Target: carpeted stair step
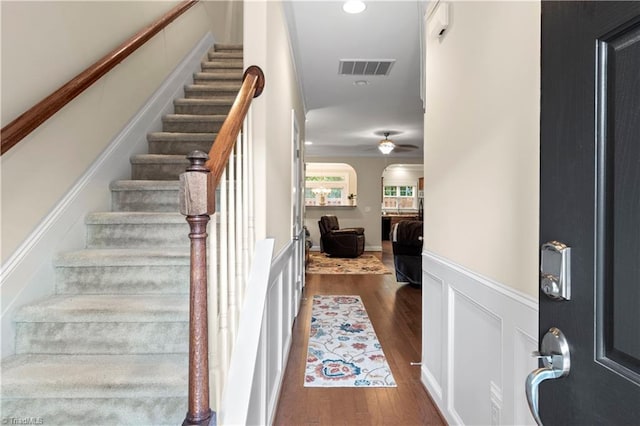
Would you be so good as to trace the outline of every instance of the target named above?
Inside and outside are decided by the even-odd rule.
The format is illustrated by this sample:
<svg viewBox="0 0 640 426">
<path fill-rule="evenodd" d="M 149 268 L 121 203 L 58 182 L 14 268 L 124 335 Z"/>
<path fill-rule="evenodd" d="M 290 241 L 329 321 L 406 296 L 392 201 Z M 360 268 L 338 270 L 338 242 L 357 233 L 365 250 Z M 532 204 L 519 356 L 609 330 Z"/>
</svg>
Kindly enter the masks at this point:
<svg viewBox="0 0 640 426">
<path fill-rule="evenodd" d="M 224 83 L 230 83 L 237 84 L 238 86 L 242 85 L 242 73 L 227 73 L 205 72 L 201 72 L 193 74 L 193 84 L 198 85 L 209 85 L 211 86 L 220 85 Z M 229 98 L 233 99 L 233 96 L 229 96 Z"/>
<path fill-rule="evenodd" d="M 184 156 L 195 150 L 199 150 L 205 152 L 209 152 L 218 133 L 189 133 L 167 132 L 156 132 L 147 134 L 149 149 L 150 154 L 172 155 L 172 154 Z"/>
<path fill-rule="evenodd" d="M 197 80 L 208 82 L 233 82 L 240 83 L 242 80 L 243 74 L 242 70 L 233 69 L 230 71 L 217 71 L 201 72 L 197 72 L 193 74 L 194 81 L 198 84 Z"/>
<path fill-rule="evenodd" d="M 187 88 L 192 87 L 199 88 L 199 86 L 204 86 L 203 89 L 210 91 L 215 95 L 226 96 L 234 98 L 241 86 L 242 80 L 241 78 L 218 79 L 203 77 L 199 78 L 204 82 L 200 83 L 194 80 L 194 84 L 186 85 Z M 236 73 L 228 73 L 229 76 L 236 77 Z M 200 73 L 201 76 L 211 74 L 209 73 Z"/>
<path fill-rule="evenodd" d="M 88 214 L 85 220 L 87 231 L 87 248 L 155 248 L 159 247 L 168 248 L 189 248 L 189 227 L 184 217 L 178 213 L 150 212 L 100 212 Z"/>
<path fill-rule="evenodd" d="M 180 174 L 184 172 L 190 164 L 185 155 L 170 155 L 148 154 L 139 154 L 130 158 L 132 169 L 132 180 L 178 180 Z"/>
<path fill-rule="evenodd" d="M 189 320 L 188 305 L 188 295 L 75 295 L 73 296 L 55 296 L 34 304 L 24 306 L 16 312 L 16 354 L 140 354 L 163 353 L 188 353 Z"/>
<path fill-rule="evenodd" d="M 227 115 L 235 99 L 232 95 L 227 97 L 217 97 L 212 99 L 206 98 L 188 98 L 176 99 L 174 102 L 174 110 L 175 114 L 209 115 Z"/>
<path fill-rule="evenodd" d="M 242 83 L 228 82 L 219 82 L 221 83 L 198 84 L 186 85 L 184 89 L 186 98 L 192 99 L 197 98 L 195 99 L 218 97 L 235 97 L 239 91 Z"/>
<path fill-rule="evenodd" d="M 89 249 L 58 254 L 54 260 L 55 271 L 56 295 L 72 294 L 189 294 L 190 258 L 188 250 L 150 249 Z"/>
<path fill-rule="evenodd" d="M 224 51 L 214 51 L 208 51 L 208 59 L 211 61 L 234 61 L 243 60 L 243 52 Z"/>
<path fill-rule="evenodd" d="M 163 132 L 200 133 L 214 133 L 218 132 L 226 117 L 223 115 L 198 115 L 176 114 L 169 114 L 164 116 L 162 120 L 163 124 Z M 206 86 L 198 86 L 202 88 Z"/>
<path fill-rule="evenodd" d="M 19 355 L 3 360 L 2 369 L 2 415 L 4 419 L 23 419 L 30 413 L 48 425 L 175 425 L 183 422 L 187 405 L 188 375 L 188 359 L 186 354 L 165 354 L 161 355 Z"/>
<path fill-rule="evenodd" d="M 111 182 L 110 187 L 112 198 L 112 211 L 137 211 L 160 212 L 179 212 L 179 181 L 149 180 L 122 180 Z"/>
<path fill-rule="evenodd" d="M 218 71 L 223 72 L 236 73 L 243 70 L 243 60 L 230 60 L 224 61 L 216 60 L 214 61 L 203 61 L 201 64 L 201 68 L 203 72 Z"/>
<path fill-rule="evenodd" d="M 214 51 L 220 51 L 218 52 L 229 51 L 238 51 L 242 52 L 243 50 L 243 44 L 225 43 L 216 43 L 214 46 Z"/>
</svg>

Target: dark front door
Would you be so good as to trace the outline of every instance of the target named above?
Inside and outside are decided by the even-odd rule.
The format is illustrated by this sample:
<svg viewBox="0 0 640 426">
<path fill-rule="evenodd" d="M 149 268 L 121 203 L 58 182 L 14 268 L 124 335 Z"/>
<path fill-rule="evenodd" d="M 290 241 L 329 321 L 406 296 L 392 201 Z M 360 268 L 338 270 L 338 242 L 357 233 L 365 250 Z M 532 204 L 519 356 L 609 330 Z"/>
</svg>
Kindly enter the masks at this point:
<svg viewBox="0 0 640 426">
<path fill-rule="evenodd" d="M 571 247 L 571 296 L 569 301 L 554 301 L 540 292 L 540 340 L 551 327 L 558 327 L 567 338 L 571 355 L 570 375 L 559 379 L 543 381 L 539 387 L 541 420 L 545 425 L 640 424 L 640 2 L 542 2 L 541 156 L 540 244 L 556 239 Z"/>
</svg>

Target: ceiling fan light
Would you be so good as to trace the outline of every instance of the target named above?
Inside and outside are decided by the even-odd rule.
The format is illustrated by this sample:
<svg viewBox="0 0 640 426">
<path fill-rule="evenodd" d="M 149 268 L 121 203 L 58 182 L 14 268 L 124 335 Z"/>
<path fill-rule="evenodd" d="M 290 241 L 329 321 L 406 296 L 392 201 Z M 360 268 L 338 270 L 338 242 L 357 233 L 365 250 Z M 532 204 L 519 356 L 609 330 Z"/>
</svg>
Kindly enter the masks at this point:
<svg viewBox="0 0 640 426">
<path fill-rule="evenodd" d="M 347 0 L 343 5 L 343 9 L 346 13 L 355 14 L 363 12 L 366 8 L 366 6 L 364 2 L 359 0 Z"/>
<path fill-rule="evenodd" d="M 385 140 L 380 141 L 378 148 L 383 154 L 387 155 L 391 153 L 395 147 L 395 144 L 391 141 L 387 139 L 383 139 Z"/>
</svg>

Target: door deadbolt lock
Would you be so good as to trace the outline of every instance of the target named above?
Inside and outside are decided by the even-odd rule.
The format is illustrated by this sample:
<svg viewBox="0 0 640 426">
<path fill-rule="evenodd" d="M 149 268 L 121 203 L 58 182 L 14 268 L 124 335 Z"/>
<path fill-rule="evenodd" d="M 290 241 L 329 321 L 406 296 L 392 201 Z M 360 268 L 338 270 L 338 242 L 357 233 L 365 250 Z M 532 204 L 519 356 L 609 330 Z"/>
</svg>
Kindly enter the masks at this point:
<svg viewBox="0 0 640 426">
<path fill-rule="evenodd" d="M 542 245 L 541 249 L 540 282 L 541 291 L 553 300 L 570 300 L 571 296 L 570 275 L 570 269 L 571 265 L 570 260 L 571 248 L 560 242 L 556 241 L 551 241 Z"/>
</svg>

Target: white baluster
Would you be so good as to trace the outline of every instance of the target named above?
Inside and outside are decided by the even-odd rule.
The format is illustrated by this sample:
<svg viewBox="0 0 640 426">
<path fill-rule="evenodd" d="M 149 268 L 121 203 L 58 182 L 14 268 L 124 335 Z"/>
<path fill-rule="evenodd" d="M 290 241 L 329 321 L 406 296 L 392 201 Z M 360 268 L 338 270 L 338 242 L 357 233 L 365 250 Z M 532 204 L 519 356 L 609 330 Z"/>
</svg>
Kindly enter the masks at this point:
<svg viewBox="0 0 640 426">
<path fill-rule="evenodd" d="M 228 247 L 228 234 L 227 230 L 228 214 L 228 198 L 227 171 L 225 170 L 221 176 L 220 185 L 220 246 L 219 244 L 220 262 L 219 286 L 220 292 L 220 334 L 219 338 L 220 342 L 220 366 L 223 373 L 223 387 L 225 381 L 224 377 L 229 365 L 229 360 L 232 350 L 229 337 L 228 322 L 228 272 L 227 268 L 228 256 L 227 245 Z"/>
<path fill-rule="evenodd" d="M 228 238 L 227 251 L 227 264 L 228 272 L 227 276 L 228 282 L 228 295 L 229 311 L 228 315 L 229 321 L 229 337 L 232 346 L 235 340 L 237 329 L 237 318 L 235 260 L 235 248 L 236 244 L 235 237 L 236 209 L 235 201 L 236 199 L 236 174 L 234 156 L 237 154 L 235 146 L 227 165 L 228 187 L 228 213 L 227 234 Z"/>
<path fill-rule="evenodd" d="M 253 159 L 252 126 L 252 111 L 249 110 L 246 121 L 247 125 L 247 142 L 248 148 L 247 152 L 249 168 L 248 169 L 249 174 L 248 179 L 249 206 L 248 211 L 248 225 L 247 227 L 249 235 L 248 244 L 249 248 L 247 265 L 251 265 L 253 261 L 254 248 L 256 240 L 255 233 L 255 199 L 254 195 L 255 191 L 255 182 L 254 169 L 252 166 L 254 163 Z"/>
<path fill-rule="evenodd" d="M 211 392 L 210 393 L 210 405 L 215 412 L 220 406 L 220 402 L 222 391 L 222 386 L 221 377 L 223 377 L 220 363 L 219 350 L 220 345 L 219 338 L 219 294 L 218 259 L 219 243 L 218 239 L 219 235 L 219 213 L 215 213 L 210 221 L 209 228 L 208 261 L 208 277 L 209 289 L 208 293 L 209 351 L 210 381 Z"/>
<path fill-rule="evenodd" d="M 243 191 L 242 231 L 242 238 L 243 250 L 241 255 L 244 267 L 243 268 L 243 284 L 241 291 L 242 300 L 244 300 L 244 293 L 248 279 L 250 265 L 249 264 L 249 252 L 254 248 L 250 246 L 249 237 L 249 231 L 248 227 L 249 223 L 249 198 L 251 195 L 249 191 L 250 173 L 249 157 L 248 153 L 249 149 L 248 143 L 249 139 L 248 126 L 248 122 L 246 119 L 243 126 L 242 136 L 243 158 L 242 156 L 243 168 L 243 179 L 242 183 Z"/>
<path fill-rule="evenodd" d="M 235 260 L 236 292 L 237 320 L 239 320 L 243 299 L 243 290 L 245 281 L 243 271 L 244 266 L 242 257 L 243 249 L 243 235 L 244 231 L 243 226 L 243 211 L 245 207 L 243 203 L 244 197 L 243 185 L 244 177 L 243 159 L 244 155 L 243 146 L 243 135 L 240 131 L 236 143 L 236 184 L 235 186 L 237 194 L 236 199 L 236 222 L 235 233 L 236 247 L 234 256 Z"/>
</svg>

